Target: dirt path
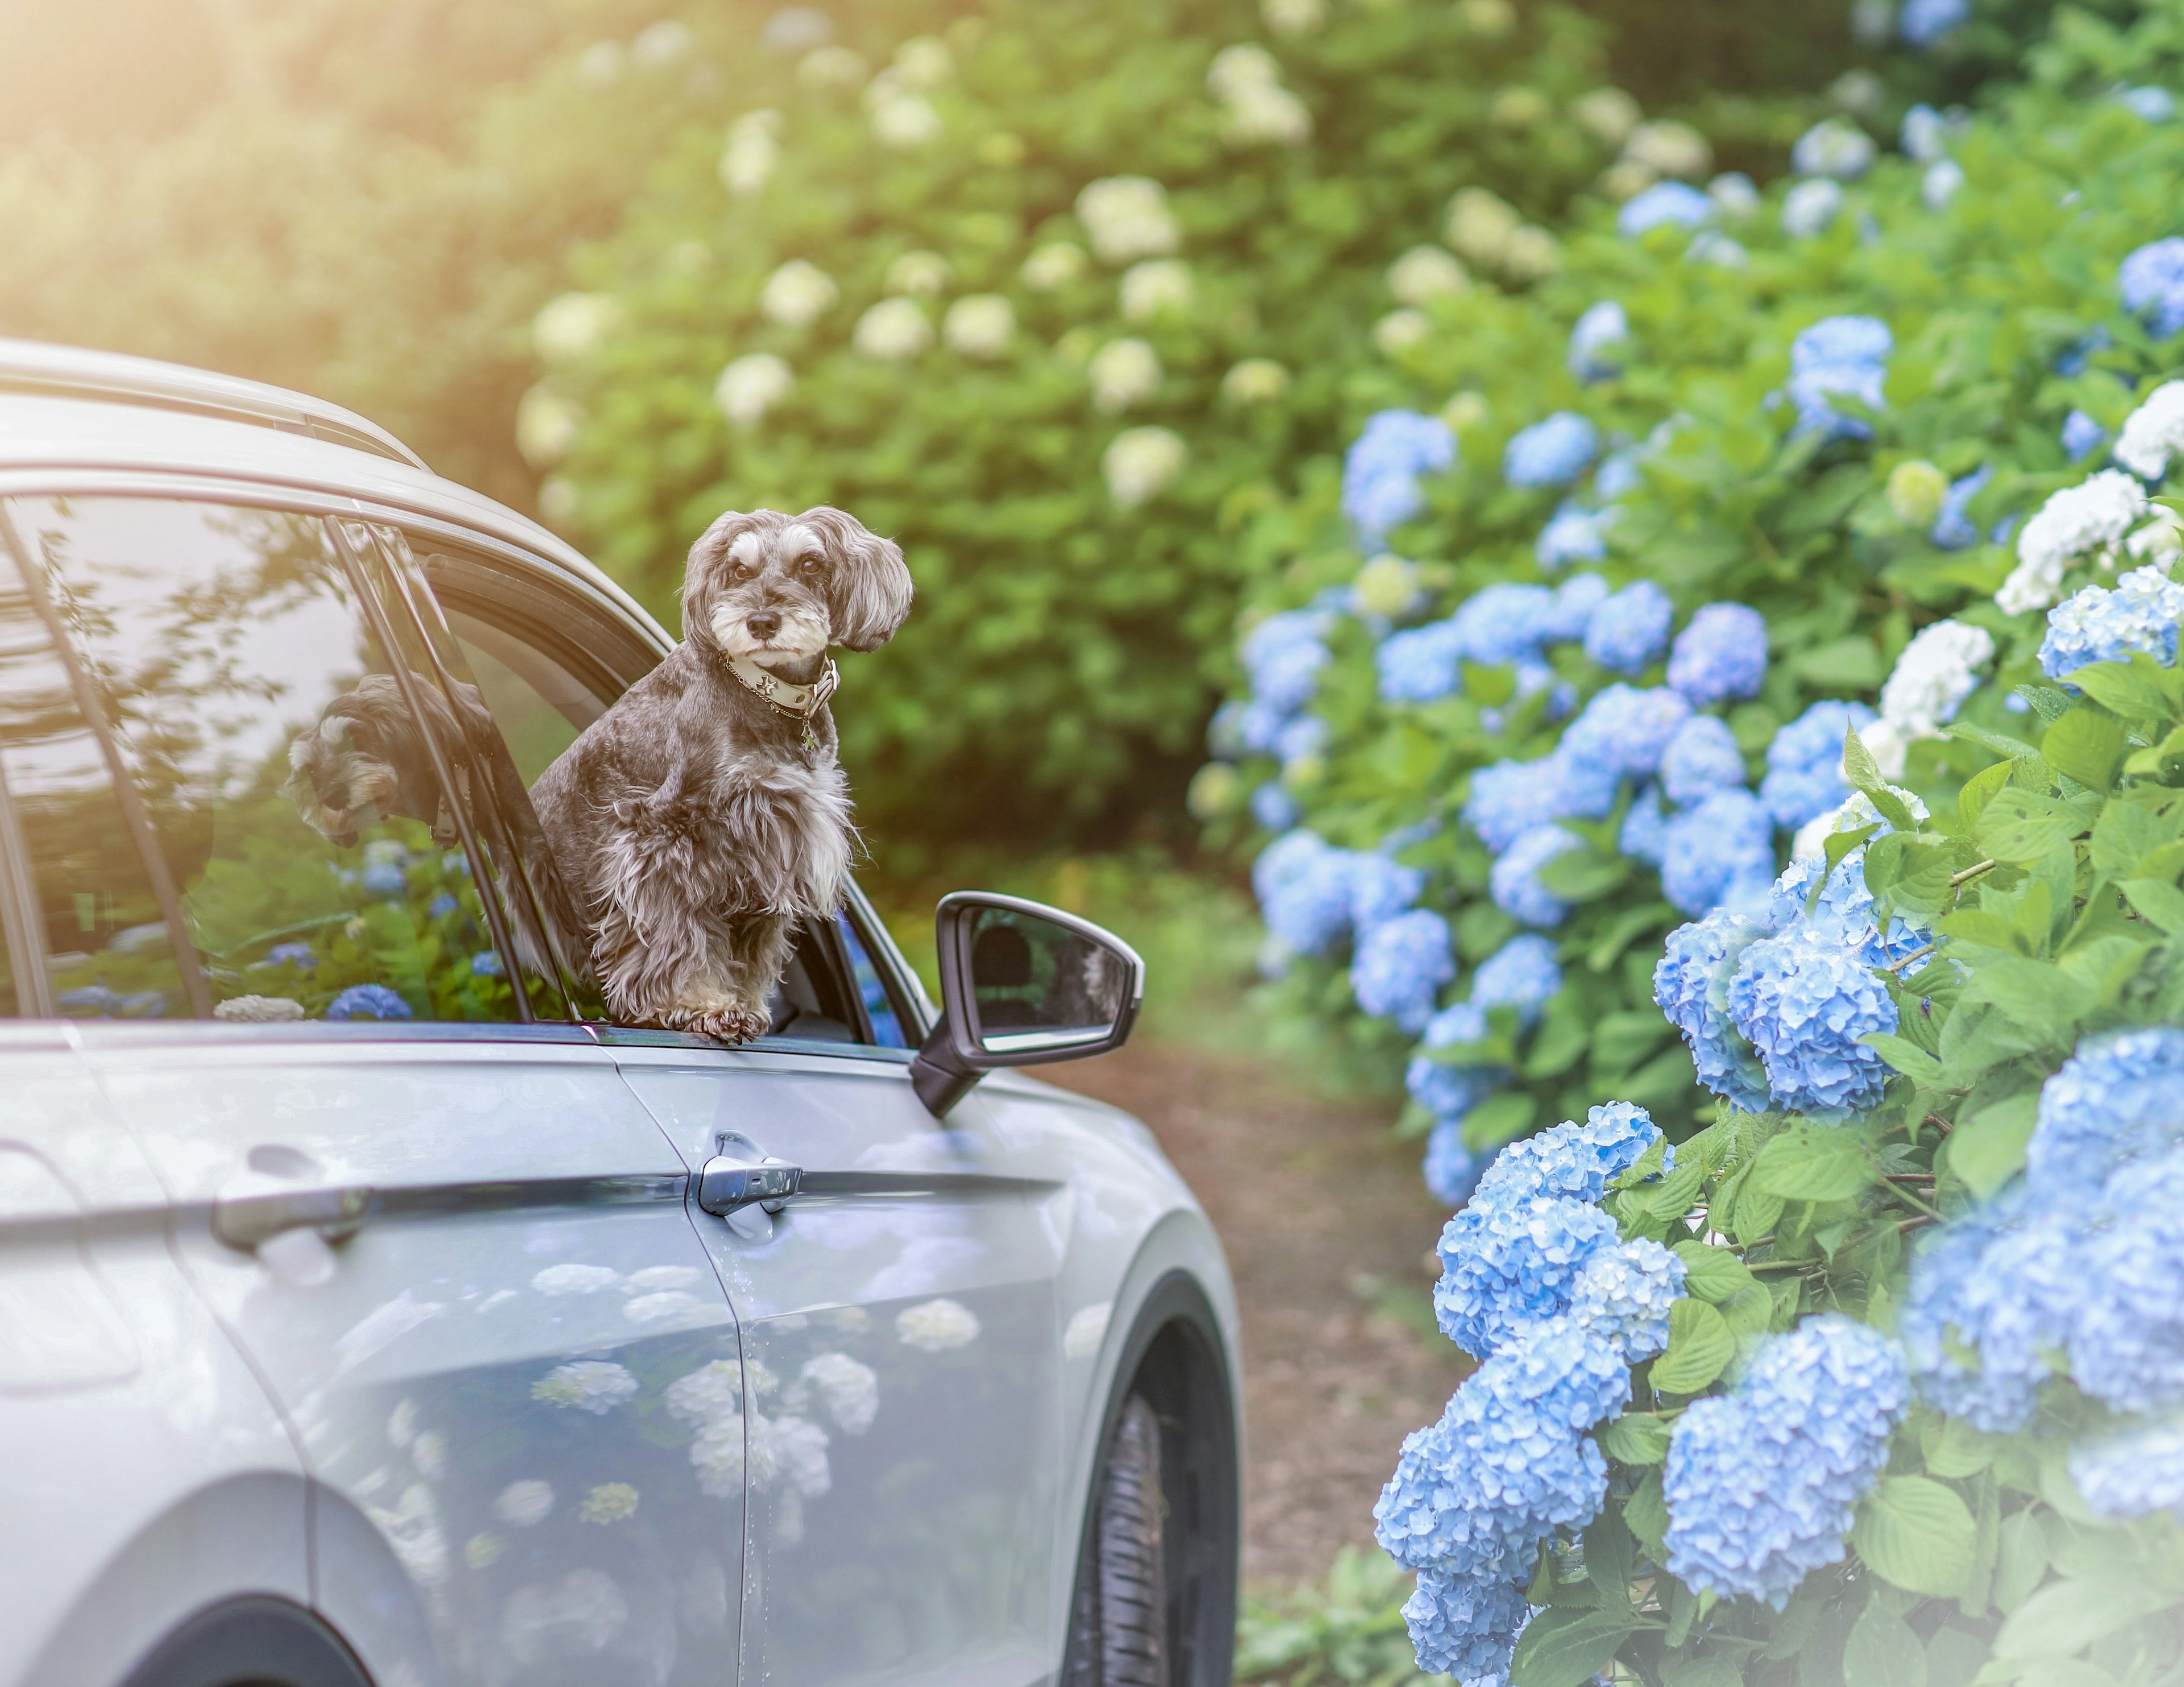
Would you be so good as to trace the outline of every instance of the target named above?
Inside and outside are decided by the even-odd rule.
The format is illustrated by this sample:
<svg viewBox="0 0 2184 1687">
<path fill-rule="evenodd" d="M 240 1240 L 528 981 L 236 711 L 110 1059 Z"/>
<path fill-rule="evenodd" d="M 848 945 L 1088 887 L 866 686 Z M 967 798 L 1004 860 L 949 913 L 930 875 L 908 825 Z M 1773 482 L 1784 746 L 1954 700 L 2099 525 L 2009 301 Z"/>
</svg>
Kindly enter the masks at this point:
<svg viewBox="0 0 2184 1687">
<path fill-rule="evenodd" d="M 1139 1043 L 1099 1061 L 1054 1068 L 1039 1075 L 1128 1109 L 1146 1122 L 1205 1204 L 1225 1244 L 1242 1308 L 1246 1420 L 1245 1582 L 1285 1585 L 1320 1578 L 1341 1545 L 1371 1545 L 1371 1508 L 1406 1434 L 1435 1417 L 1462 1373 L 1458 1350 L 1436 1333 L 1424 1336 L 1427 1258 L 1446 1216 L 1419 1182 L 1418 1146 L 1392 1139 L 1384 1108 L 1327 1102 L 1301 1094 L 1276 1072 L 1251 1061 Z"/>
</svg>

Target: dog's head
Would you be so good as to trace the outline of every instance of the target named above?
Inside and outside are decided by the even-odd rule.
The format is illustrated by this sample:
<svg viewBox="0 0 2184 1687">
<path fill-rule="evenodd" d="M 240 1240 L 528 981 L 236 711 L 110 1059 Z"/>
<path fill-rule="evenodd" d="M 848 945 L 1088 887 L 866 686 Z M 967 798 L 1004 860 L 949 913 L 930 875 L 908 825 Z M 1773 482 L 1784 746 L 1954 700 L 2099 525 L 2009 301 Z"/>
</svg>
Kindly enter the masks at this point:
<svg viewBox="0 0 2184 1687">
<path fill-rule="evenodd" d="M 372 675 L 328 704 L 316 724 L 295 736 L 288 750 L 291 771 L 282 788 L 307 825 L 341 849 L 354 847 L 362 831 L 387 818 L 410 817 L 433 821 L 437 812 L 437 783 L 424 742 L 411 721 L 395 680 L 386 675 Z"/>
<path fill-rule="evenodd" d="M 844 511 L 822 505 L 793 516 L 773 511 L 731 512 L 720 516 L 691 548 L 682 595 L 685 636 L 731 655 L 743 655 L 766 668 L 789 671 L 815 667 L 830 644 L 866 652 L 883 644 L 900 626 L 911 606 L 913 583 L 897 544 L 875 536 Z"/>
</svg>

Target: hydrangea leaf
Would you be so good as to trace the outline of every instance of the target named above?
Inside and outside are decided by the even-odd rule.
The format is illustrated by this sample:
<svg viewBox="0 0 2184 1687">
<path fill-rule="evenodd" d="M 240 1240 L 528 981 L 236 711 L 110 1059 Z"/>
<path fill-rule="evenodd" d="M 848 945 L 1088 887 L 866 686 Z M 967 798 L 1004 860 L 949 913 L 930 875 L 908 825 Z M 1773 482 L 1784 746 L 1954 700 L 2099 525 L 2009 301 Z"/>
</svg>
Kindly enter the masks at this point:
<svg viewBox="0 0 2184 1687">
<path fill-rule="evenodd" d="M 2036 762 L 2039 759 L 2037 750 L 2031 745 L 2019 738 L 1981 727 L 1975 723 L 1959 720 L 1947 724 L 1943 730 L 1944 735 L 1981 745 L 2013 760 L 2030 759 Z"/>
<path fill-rule="evenodd" d="M 1735 1255 L 1692 1238 L 1675 1244 L 1671 1250 L 1685 1264 L 1685 1288 L 1686 1294 L 1719 1306 L 1758 1283 L 1758 1280 Z"/>
<path fill-rule="evenodd" d="M 1952 1022 L 1968 1008 L 1982 1003 L 1991 1005 L 2038 1039 L 2033 1046 L 2049 1041 L 2067 1042 L 2074 1027 L 2095 1005 L 2094 992 L 2060 966 L 2049 962 L 2021 957 L 1999 957 L 1981 966 L 1960 998 Z"/>
<path fill-rule="evenodd" d="M 1819 644 L 1793 657 L 1789 665 L 1809 685 L 1819 689 L 1869 692 L 1879 686 L 1886 675 L 1880 654 L 1870 637 L 1852 635 Z"/>
<path fill-rule="evenodd" d="M 2006 759 L 1991 765 L 1970 778 L 1958 792 L 1957 807 L 1959 833 L 1968 837 L 1975 833 L 1979 819 L 1991 799 L 2010 782 L 2013 763 Z"/>
<path fill-rule="evenodd" d="M 1723 1651 L 1716 1651 L 1700 1657 L 1667 1660 L 1663 1665 L 1661 1679 L 1664 1687 L 1743 1687 L 1745 1675 L 1740 1662 Z"/>
<path fill-rule="evenodd" d="M 1917 1635 L 1908 1624 L 1877 1599 L 1870 1601 L 1846 1638 L 1842 1662 L 1842 1679 L 1846 1687 L 1927 1687 L 1926 1656 Z"/>
<path fill-rule="evenodd" d="M 1676 1167 L 1657 1183 L 1629 1193 L 1625 1203 L 1635 1209 L 1640 1206 L 1658 1218 L 1677 1218 L 1690 1210 L 1702 1185 L 1707 1171 L 1703 1157 L 1698 1153 L 1680 1153 Z"/>
<path fill-rule="evenodd" d="M 1862 1142 L 1853 1134 L 1841 1130 L 1800 1127 L 1785 1132 L 1770 1139 L 1758 1158 L 1752 1180 L 1755 1187 L 1783 1198 L 1817 1203 L 1845 1200 L 1857 1194 L 1873 1180 L 1873 1166 Z"/>
<path fill-rule="evenodd" d="M 2053 687 L 2032 684 L 2020 684 L 2013 688 L 2014 694 L 2028 704 L 2036 718 L 2044 725 L 2054 722 L 2070 711 L 2074 701 L 2069 693 Z"/>
<path fill-rule="evenodd" d="M 2053 767 L 2092 790 L 2107 791 L 2127 749 L 2124 724 L 2112 715 L 2081 708 L 2062 716 L 2049 727 L 2042 741 L 2042 757 Z"/>
<path fill-rule="evenodd" d="M 1864 793 L 1883 818 L 1898 831 L 1911 832 L 1918 830 L 1918 821 L 1910 810 L 1882 777 L 1870 753 L 1852 727 L 1846 733 L 1843 762 L 1844 773 L 1854 788 Z"/>
<path fill-rule="evenodd" d="M 1663 1461 L 1670 1441 L 1670 1426 L 1660 1418 L 1646 1413 L 1626 1412 L 1604 1426 L 1597 1436 L 1603 1452 L 1618 1463 L 1636 1467 L 1658 1466 Z"/>
<path fill-rule="evenodd" d="M 2176 885 L 2156 880 L 2136 879 L 2126 881 L 2119 887 L 2135 911 L 2169 936 L 2184 930 L 2184 894 Z"/>
<path fill-rule="evenodd" d="M 2177 838 L 2177 816 L 2160 815 L 2140 803 L 2121 800 L 2109 803 L 2101 813 L 2091 836 L 2090 856 L 2096 871 L 2113 877 L 2137 877 L 2140 864 L 2155 850 L 2172 843 Z"/>
<path fill-rule="evenodd" d="M 1946 1478 L 1960 1478 L 1974 1476 L 1993 1463 L 1997 1450 L 1997 1439 L 1982 1434 L 1964 1418 L 1936 1417 L 1927 1421 L 1921 1431 L 1921 1449 L 1930 1474 Z"/>
<path fill-rule="evenodd" d="M 2015 1612 L 2046 1578 L 2050 1562 L 2047 1536 L 2039 1514 L 2035 1510 L 2020 1510 L 2002 1522 L 1998 1539 L 1997 1562 L 1992 1591 L 1992 1603 L 2006 1614 Z"/>
<path fill-rule="evenodd" d="M 1942 1075 L 1942 1065 L 1936 1057 L 1904 1037 L 1892 1033 L 1872 1033 L 1860 1040 L 1875 1050 L 1891 1068 L 1929 1088 L 1937 1084 Z"/>
<path fill-rule="evenodd" d="M 1550 1609 L 1531 1621 L 1515 1648 L 1508 1676 L 1513 1687 L 1580 1687 L 1613 1660 L 1632 1625 L 1628 1613 L 1584 1609 Z"/>
<path fill-rule="evenodd" d="M 1524 1133 L 1529 1127 L 1537 1108 L 1536 1098 L 1521 1092 L 1506 1091 L 1488 1099 L 1465 1116 L 1463 1129 L 1465 1146 L 1474 1154 L 1490 1152 Z"/>
<path fill-rule="evenodd" d="M 1635 1544 L 1631 1534 L 1612 1508 L 1604 1512 L 1582 1531 L 1587 1577 L 1597 1592 L 1602 1609 L 1627 1608 L 1630 1601 L 1630 1584 L 1636 1569 Z"/>
<path fill-rule="evenodd" d="M 1737 1355 L 1736 1337 L 1719 1312 L 1703 1301 L 1685 1299 L 1677 1301 L 1670 1310 L 1670 1334 L 1668 1350 L 1652 1364 L 1652 1387 L 1665 1392 L 1686 1395 L 1696 1394 L 1710 1384 Z"/>
<path fill-rule="evenodd" d="M 1741 1345 L 1767 1331 L 1774 1315 L 1774 1302 L 1767 1289 L 1756 1280 L 1719 1306 L 1724 1322 L 1739 1338 Z"/>
<path fill-rule="evenodd" d="M 1750 1168 L 1747 1168 L 1745 1185 L 1738 1192 L 1733 1215 L 1734 1234 L 1739 1242 L 1749 1246 L 1774 1233 L 1785 1204 L 1783 1198 L 1768 1190 L 1756 1187 Z"/>
<path fill-rule="evenodd" d="M 2072 1578 L 2056 1581 L 2034 1593 L 2004 1621 L 1994 1643 L 1994 1656 L 1999 1661 L 2067 1659 L 2093 1643 L 2164 1607 L 2173 1595 L 2139 1581 Z"/>
<path fill-rule="evenodd" d="M 1971 1579 L 1976 1559 L 1977 1528 L 1969 1507 L 1953 1490 L 1928 1478 L 1884 1476 L 1864 1498 L 1852 1531 L 1851 1541 L 1865 1563 L 1880 1578 L 1910 1592 L 1950 1597 L 1963 1590 Z"/>
<path fill-rule="evenodd" d="M 2028 865 L 2085 831 L 2086 822 L 2077 810 L 2057 799 L 2014 784 L 1996 794 L 1983 811 L 1975 832 L 1975 839 L 1988 857 L 2013 865 Z"/>
<path fill-rule="evenodd" d="M 2036 1121 L 2037 1093 L 2029 1092 L 1992 1104 L 1958 1122 L 1947 1144 L 1947 1167 L 1982 1200 L 1988 1199 L 2024 1166 L 2025 1146 Z"/>
<path fill-rule="evenodd" d="M 2128 719 L 2166 720 L 2176 712 L 2164 690 L 2134 663 L 2112 662 L 2094 663 L 2070 671 L 2070 682 L 2116 714 Z"/>
</svg>

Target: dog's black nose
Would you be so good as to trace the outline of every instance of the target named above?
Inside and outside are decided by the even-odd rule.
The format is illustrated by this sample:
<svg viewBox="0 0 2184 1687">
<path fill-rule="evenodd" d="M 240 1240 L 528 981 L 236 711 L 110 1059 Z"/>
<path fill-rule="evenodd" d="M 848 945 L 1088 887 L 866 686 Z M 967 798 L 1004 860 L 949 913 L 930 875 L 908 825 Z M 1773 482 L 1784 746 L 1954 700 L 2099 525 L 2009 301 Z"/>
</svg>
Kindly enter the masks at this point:
<svg viewBox="0 0 2184 1687">
<path fill-rule="evenodd" d="M 778 632 L 781 626 L 782 617 L 778 612 L 772 610 L 761 610 L 748 615 L 746 624 L 749 630 L 755 637 L 762 639 L 770 638 Z"/>
</svg>

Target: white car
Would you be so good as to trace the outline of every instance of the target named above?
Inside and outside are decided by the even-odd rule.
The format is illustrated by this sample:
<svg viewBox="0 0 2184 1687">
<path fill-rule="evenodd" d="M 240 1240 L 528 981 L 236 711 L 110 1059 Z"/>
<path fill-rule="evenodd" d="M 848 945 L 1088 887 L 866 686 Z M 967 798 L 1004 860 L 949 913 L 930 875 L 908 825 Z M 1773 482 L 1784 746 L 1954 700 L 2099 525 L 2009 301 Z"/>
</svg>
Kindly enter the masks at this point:
<svg viewBox="0 0 2184 1687">
<path fill-rule="evenodd" d="M 0 342 L 0 1684 L 36 1687 L 892 1683 L 1007 1687 L 1220 1684 L 1228 1679 L 1239 1515 L 1236 1309 L 1221 1249 L 1200 1206 L 1136 1121 L 1000 1068 L 1099 1051 L 1128 1034 L 1143 975 L 1135 955 L 1095 927 L 1010 898 L 959 893 L 939 916 L 945 1016 L 937 1013 L 863 899 L 802 938 L 768 1038 L 740 1048 L 609 1023 L 579 976 L 523 938 L 551 871 L 524 789 L 671 641 L 623 592 L 546 531 L 443 480 L 370 423 L 296 394 L 137 359 Z M 354 752 L 353 790 L 296 788 L 289 747 L 332 710 Z M 428 722 L 482 695 L 491 722 L 452 737 Z"/>
</svg>

